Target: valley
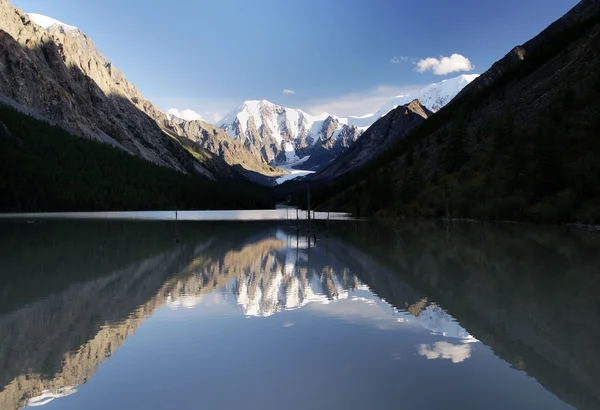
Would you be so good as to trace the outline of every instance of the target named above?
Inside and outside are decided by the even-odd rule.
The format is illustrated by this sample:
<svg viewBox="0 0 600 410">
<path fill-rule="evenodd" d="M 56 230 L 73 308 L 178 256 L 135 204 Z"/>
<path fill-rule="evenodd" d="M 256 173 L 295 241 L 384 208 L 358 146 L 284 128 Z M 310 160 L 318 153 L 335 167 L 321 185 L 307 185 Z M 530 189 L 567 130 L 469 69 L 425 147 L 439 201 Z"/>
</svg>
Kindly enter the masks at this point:
<svg viewBox="0 0 600 410">
<path fill-rule="evenodd" d="M 406 2 L 378 0 L 296 2 L 261 0 L 182 1 L 178 0 L 128 1 L 0 0 L 0 409 L 94 410 L 251 409 L 271 410 L 458 409 L 597 410 L 600 406 L 600 324 L 600 0 L 507 0 L 500 2 Z"/>
<path fill-rule="evenodd" d="M 3 138 L 4 152 L 11 157 L 3 162 L 5 210 L 109 210 L 118 203 L 119 209 L 144 208 L 145 201 L 119 200 L 79 201 L 87 205 L 74 205 L 80 194 L 74 194 L 71 206 L 61 198 L 64 186 L 75 186 L 71 175 L 92 170 L 52 170 L 52 184 L 34 172 L 45 174 L 54 166 L 50 161 L 40 167 L 20 168 L 43 161 L 28 147 L 36 144 L 30 130 L 47 129 L 36 120 L 63 129 L 65 133 L 103 144 L 158 166 L 209 184 L 220 185 L 219 199 L 210 201 L 226 205 L 239 187 L 260 200 L 248 202 L 269 207 L 290 197 L 294 204 L 306 207 L 306 185 L 313 191 L 311 208 L 348 211 L 362 215 L 388 215 L 528 221 L 550 223 L 595 223 L 599 218 L 597 148 L 597 70 L 583 70 L 581 66 L 596 66 L 596 50 L 582 51 L 594 43 L 597 28 L 598 2 L 586 0 L 530 41 L 514 49 L 482 74 L 462 74 L 392 97 L 371 114 L 359 115 L 314 114 L 264 99 L 245 101 L 212 125 L 192 109 L 161 109 L 149 100 L 99 51 L 92 39 L 77 27 L 37 13 L 27 14 L 0 0 L 1 25 L 0 50 L 0 102 L 8 106 L 3 112 L 17 111 L 18 121 L 2 120 L 0 132 L 18 139 Z M 97 197 L 109 198 L 131 188 L 116 188 L 113 174 L 81 175 L 82 180 L 93 182 Z M 148 201 L 146 208 L 206 207 L 200 199 L 193 201 L 161 191 L 161 201 Z M 22 121 L 32 124 L 22 128 Z M 570 147 L 560 152 L 558 146 Z"/>
</svg>

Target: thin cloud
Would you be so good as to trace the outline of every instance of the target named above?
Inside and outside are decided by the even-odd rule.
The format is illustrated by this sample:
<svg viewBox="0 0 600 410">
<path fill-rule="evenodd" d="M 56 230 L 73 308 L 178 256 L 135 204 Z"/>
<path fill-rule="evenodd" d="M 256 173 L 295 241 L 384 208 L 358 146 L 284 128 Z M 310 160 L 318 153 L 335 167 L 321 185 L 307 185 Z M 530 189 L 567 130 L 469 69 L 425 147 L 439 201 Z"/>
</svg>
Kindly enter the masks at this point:
<svg viewBox="0 0 600 410">
<path fill-rule="evenodd" d="M 400 64 L 408 62 L 412 58 L 405 56 L 395 56 L 391 58 L 390 61 L 393 64 Z"/>
<path fill-rule="evenodd" d="M 416 62 L 416 71 L 422 73 L 429 71 L 436 75 L 444 75 L 455 72 L 467 71 L 472 71 L 475 67 L 468 58 L 460 54 L 455 53 L 448 57 L 440 56 L 440 58 L 429 57 L 429 58 L 422 59 Z"/>
<path fill-rule="evenodd" d="M 285 95 L 294 95 L 295 93 L 295 91 L 290 89 L 283 89 L 282 93 Z"/>
</svg>

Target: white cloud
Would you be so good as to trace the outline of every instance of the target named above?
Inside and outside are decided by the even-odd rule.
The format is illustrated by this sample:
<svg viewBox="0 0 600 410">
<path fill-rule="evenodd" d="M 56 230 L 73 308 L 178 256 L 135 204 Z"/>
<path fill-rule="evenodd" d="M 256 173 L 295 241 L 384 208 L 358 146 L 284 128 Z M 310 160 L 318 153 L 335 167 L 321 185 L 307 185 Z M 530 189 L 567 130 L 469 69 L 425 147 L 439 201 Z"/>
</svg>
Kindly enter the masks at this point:
<svg viewBox="0 0 600 410">
<path fill-rule="evenodd" d="M 288 95 L 294 95 L 296 91 L 288 89 L 283 89 L 282 92 L 283 94 Z"/>
<path fill-rule="evenodd" d="M 406 56 L 395 56 L 390 59 L 391 64 L 392 63 L 395 64 L 399 64 L 407 62 L 411 59 L 410 58 Z"/>
<path fill-rule="evenodd" d="M 439 358 L 452 360 L 453 363 L 460 363 L 471 357 L 471 344 L 464 344 L 456 345 L 443 341 L 441 342 L 437 342 L 433 345 L 421 344 L 418 350 L 419 355 L 427 357 L 430 360 Z"/>
<path fill-rule="evenodd" d="M 327 112 L 341 117 L 350 116 L 362 116 L 368 113 L 374 113 L 396 96 L 417 93 L 424 85 L 392 86 L 386 85 L 382 85 L 372 89 L 359 92 L 350 93 L 334 97 L 308 101 L 301 105 L 303 109 L 313 115 L 318 115 Z"/>
<path fill-rule="evenodd" d="M 455 53 L 448 57 L 439 56 L 440 58 L 429 57 L 429 58 L 422 59 L 416 62 L 416 71 L 421 73 L 429 71 L 436 75 L 445 75 L 454 72 L 467 71 L 471 71 L 475 68 L 468 58 L 460 54 Z"/>
<path fill-rule="evenodd" d="M 167 113 L 187 121 L 199 120 L 203 120 L 203 119 L 202 115 L 193 110 L 189 109 L 185 109 L 181 111 L 180 111 L 176 109 L 168 109 Z"/>
</svg>

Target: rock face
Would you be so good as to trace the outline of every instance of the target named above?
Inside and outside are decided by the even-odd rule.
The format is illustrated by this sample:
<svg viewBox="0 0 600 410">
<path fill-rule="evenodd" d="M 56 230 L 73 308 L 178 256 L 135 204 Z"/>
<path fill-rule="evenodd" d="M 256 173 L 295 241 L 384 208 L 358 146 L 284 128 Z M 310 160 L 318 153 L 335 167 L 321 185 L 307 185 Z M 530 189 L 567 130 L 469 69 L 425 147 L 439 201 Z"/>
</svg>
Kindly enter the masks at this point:
<svg viewBox="0 0 600 410">
<path fill-rule="evenodd" d="M 233 139 L 241 141 L 252 153 L 265 162 L 274 165 L 292 164 L 307 156 L 312 157 L 307 164 L 314 169 L 326 163 L 337 156 L 342 151 L 358 138 L 362 131 L 358 126 L 348 125 L 348 120 L 327 114 L 314 116 L 297 109 L 293 109 L 277 105 L 265 100 L 259 101 L 246 101 L 237 109 L 218 122 L 217 126 L 228 133 Z"/>
<path fill-rule="evenodd" d="M 417 100 L 414 100 L 408 104 L 396 108 L 380 119 L 374 124 L 349 148 L 338 158 L 320 171 L 307 178 L 312 179 L 329 179 L 334 178 L 344 173 L 361 166 L 390 147 L 396 141 L 403 137 L 426 119 L 433 114 L 433 113 L 424 106 Z"/>
<path fill-rule="evenodd" d="M 235 172 L 226 168 L 221 160 L 213 155 L 201 155 L 202 160 L 195 158 L 172 136 L 165 134 L 164 129 L 170 126 L 171 118 L 143 97 L 138 89 L 108 60 L 100 53 L 91 39 L 75 27 L 66 25 L 44 16 L 25 14 L 11 6 L 7 0 L 0 0 L 0 99 L 29 114 L 32 112 L 64 128 L 77 135 L 111 144 L 154 163 L 188 173 L 199 173 L 215 180 Z M 187 134 L 182 130 L 171 125 L 171 129 L 175 129 L 180 137 L 188 137 L 193 141 L 199 141 L 202 131 Z M 226 155 L 232 165 L 242 163 L 249 155 Z M 244 167 L 259 171 L 268 170 L 266 166 L 254 163 Z M 191 151 L 202 152 L 203 148 L 196 146 Z"/>
<path fill-rule="evenodd" d="M 227 163 L 240 171 L 249 178 L 259 182 L 267 182 L 270 177 L 281 175 L 283 171 L 270 165 L 264 161 L 258 155 L 254 155 L 241 141 L 232 139 L 226 132 L 212 125 L 201 120 L 186 121 L 176 117 L 169 117 L 163 123 L 163 128 L 177 135 L 182 136 L 210 152 L 217 155 Z"/>
</svg>

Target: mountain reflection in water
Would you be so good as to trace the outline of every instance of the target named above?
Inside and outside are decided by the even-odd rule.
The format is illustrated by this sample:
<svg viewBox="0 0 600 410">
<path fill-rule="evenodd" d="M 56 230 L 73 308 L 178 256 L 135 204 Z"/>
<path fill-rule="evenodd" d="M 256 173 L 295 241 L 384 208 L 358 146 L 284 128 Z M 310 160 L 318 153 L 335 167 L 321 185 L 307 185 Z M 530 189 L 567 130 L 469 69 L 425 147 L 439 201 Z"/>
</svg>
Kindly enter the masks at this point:
<svg viewBox="0 0 600 410">
<path fill-rule="evenodd" d="M 600 408 L 600 394 L 595 385 L 600 372 L 600 308 L 599 303 L 600 239 L 592 233 L 516 226 L 444 225 L 429 221 L 391 226 L 354 222 L 321 223 L 309 236 L 282 222 L 225 223 L 190 223 L 44 220 L 34 225 L 13 221 L 1 223 L 0 276 L 0 409 L 19 409 L 28 405 L 52 408 L 131 408 L 131 397 L 109 397 L 121 390 L 106 381 L 144 363 L 136 355 L 162 346 L 166 337 L 173 350 L 159 353 L 167 356 L 182 352 L 206 365 L 185 378 L 199 380 L 193 387 L 175 383 L 158 367 L 149 382 L 130 378 L 125 390 L 152 390 L 149 383 L 163 383 L 169 391 L 181 389 L 181 403 L 148 401 L 143 408 L 182 408 L 189 404 L 184 397 L 203 388 L 215 389 L 207 371 L 228 373 L 222 383 L 233 389 L 243 388 L 246 398 L 222 397 L 216 402 L 204 394 L 201 401 L 208 407 L 281 408 L 281 398 L 304 397 L 304 403 L 291 400 L 287 408 L 394 408 L 399 402 L 398 386 L 410 381 L 444 393 L 438 398 L 424 390 L 404 391 L 401 399 L 421 408 L 452 407 L 463 401 L 467 408 L 591 408 Z M 345 392 L 333 406 L 328 396 L 310 389 L 311 380 L 318 384 L 329 371 L 330 390 Z M 276 381 L 274 397 L 253 396 L 253 383 L 262 384 L 261 378 Z M 232 344 L 246 348 L 255 356 L 237 353 Z M 284 353 L 288 348 L 297 350 L 298 360 Z M 203 349 L 191 346 L 192 340 L 204 340 Z M 107 377 L 96 376 L 100 363 Z M 331 361 L 336 354 L 351 362 Z M 246 376 L 251 366 L 255 380 L 251 382 Z M 172 330 L 181 321 L 187 330 Z M 474 389 L 478 378 L 485 386 Z"/>
</svg>

